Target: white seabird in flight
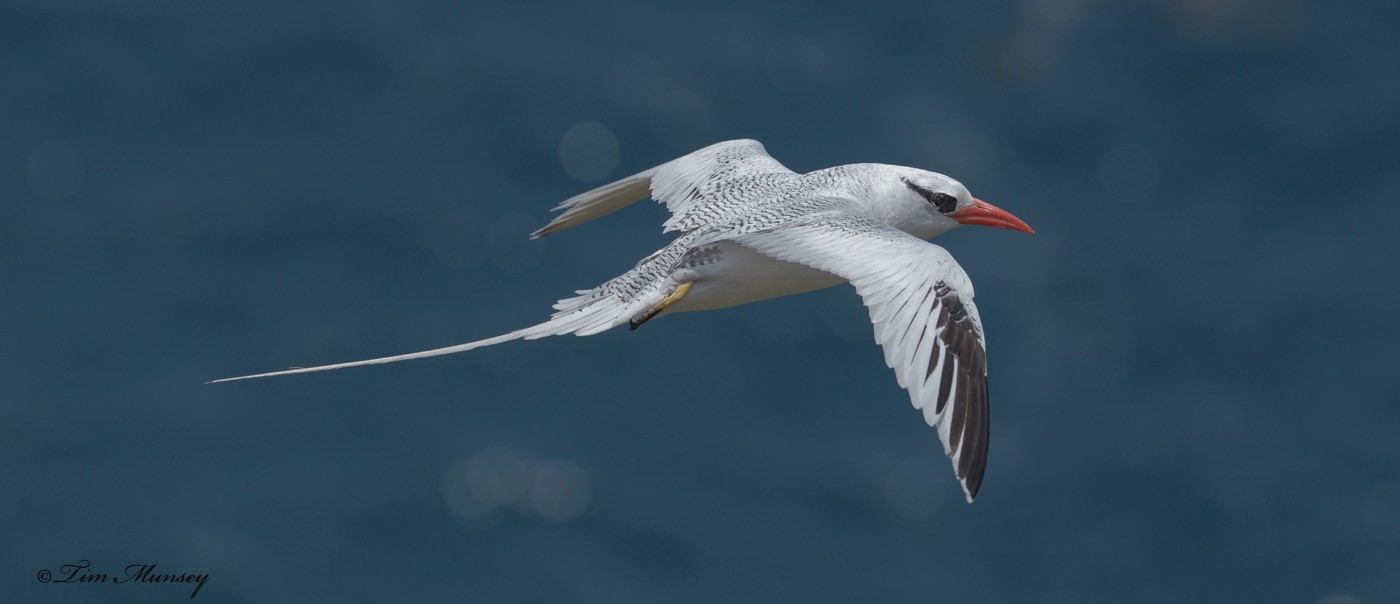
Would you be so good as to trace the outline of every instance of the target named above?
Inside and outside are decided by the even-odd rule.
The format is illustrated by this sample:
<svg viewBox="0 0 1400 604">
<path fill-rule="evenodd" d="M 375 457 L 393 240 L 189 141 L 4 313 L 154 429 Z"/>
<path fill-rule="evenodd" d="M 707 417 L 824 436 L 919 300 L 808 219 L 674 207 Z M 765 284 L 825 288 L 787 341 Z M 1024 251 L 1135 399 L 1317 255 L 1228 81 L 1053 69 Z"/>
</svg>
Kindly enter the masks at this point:
<svg viewBox="0 0 1400 604">
<path fill-rule="evenodd" d="M 554 305 L 557 312 L 545 323 L 475 342 L 396 356 L 216 380 L 220 382 L 320 371 L 446 355 L 513 340 L 568 334 L 592 335 L 626 323 L 633 329 L 669 313 L 718 309 L 852 282 L 867 307 L 886 361 L 929 425 L 935 427 L 970 503 L 979 490 L 986 467 L 989 426 L 985 341 L 969 277 L 945 249 L 923 241 L 962 225 L 983 225 L 1033 233 L 1029 226 L 1005 211 L 971 196 L 963 184 L 943 175 L 913 168 L 879 164 L 852 164 L 797 175 L 771 157 L 757 140 L 737 140 L 718 143 L 562 202 L 555 210 L 563 212 L 531 237 L 549 235 L 599 218 L 650 196 L 666 205 L 671 214 L 663 229 L 681 233 L 672 243 L 648 256 L 626 273 Z"/>
</svg>

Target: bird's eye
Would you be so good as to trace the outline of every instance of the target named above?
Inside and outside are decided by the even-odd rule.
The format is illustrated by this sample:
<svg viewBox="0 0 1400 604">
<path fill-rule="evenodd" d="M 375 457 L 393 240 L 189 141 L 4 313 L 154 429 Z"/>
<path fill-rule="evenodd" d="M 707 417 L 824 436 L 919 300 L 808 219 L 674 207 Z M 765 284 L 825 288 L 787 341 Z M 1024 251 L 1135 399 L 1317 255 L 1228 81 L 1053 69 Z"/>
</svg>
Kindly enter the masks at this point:
<svg viewBox="0 0 1400 604">
<path fill-rule="evenodd" d="M 930 201 L 936 206 L 941 213 L 947 213 L 951 212 L 956 208 L 957 202 L 956 198 L 946 193 L 938 192 L 929 197 Z"/>
<path fill-rule="evenodd" d="M 954 196 L 941 192 L 933 192 L 906 179 L 903 179 L 907 186 L 923 197 L 936 207 L 940 212 L 945 214 L 954 211 L 957 205 L 957 200 Z"/>
</svg>

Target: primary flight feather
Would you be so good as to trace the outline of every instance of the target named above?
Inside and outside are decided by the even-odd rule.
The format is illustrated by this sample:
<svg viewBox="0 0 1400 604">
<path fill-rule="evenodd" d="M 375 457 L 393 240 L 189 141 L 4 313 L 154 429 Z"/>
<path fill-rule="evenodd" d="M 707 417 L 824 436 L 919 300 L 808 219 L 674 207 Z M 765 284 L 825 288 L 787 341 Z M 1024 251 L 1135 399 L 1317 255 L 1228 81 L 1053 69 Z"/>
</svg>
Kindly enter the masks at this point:
<svg viewBox="0 0 1400 604">
<path fill-rule="evenodd" d="M 650 196 L 665 205 L 671 214 L 663 230 L 681 232 L 673 242 L 640 261 L 633 269 L 597 287 L 556 303 L 554 315 L 544 323 L 476 342 L 396 356 L 216 380 L 222 382 L 319 371 L 445 355 L 513 340 L 568 334 L 592 335 L 626 323 L 633 328 L 669 313 L 723 308 L 851 282 L 867 307 L 886 361 L 929 425 L 936 428 L 969 502 L 977 495 L 986 468 L 989 426 L 985 341 L 968 276 L 945 249 L 924 241 L 961 225 L 984 225 L 1033 233 L 1032 228 L 1010 214 L 972 196 L 962 184 L 938 173 L 884 164 L 851 164 L 798 175 L 771 157 L 757 140 L 736 140 L 714 144 L 661 165 L 568 199 L 554 209 L 562 212 L 531 238 L 552 234 L 599 218 Z"/>
</svg>

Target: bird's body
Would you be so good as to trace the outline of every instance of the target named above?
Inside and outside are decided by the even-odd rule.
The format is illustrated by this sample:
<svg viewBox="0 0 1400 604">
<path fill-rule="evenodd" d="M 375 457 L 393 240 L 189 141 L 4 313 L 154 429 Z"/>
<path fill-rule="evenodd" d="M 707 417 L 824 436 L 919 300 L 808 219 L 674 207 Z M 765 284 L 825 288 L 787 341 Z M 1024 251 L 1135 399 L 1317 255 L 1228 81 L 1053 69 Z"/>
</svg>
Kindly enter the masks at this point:
<svg viewBox="0 0 1400 604">
<path fill-rule="evenodd" d="M 821 289 L 845 283 L 846 279 L 826 272 L 772 258 L 730 240 L 723 240 L 705 247 L 691 254 L 697 261 L 696 265 L 671 278 L 682 282 L 689 281 L 695 284 L 686 296 L 668 307 L 656 316 L 677 312 L 714 310 Z"/>
<path fill-rule="evenodd" d="M 247 376 L 230 380 L 317 371 L 443 355 L 513 340 L 566 334 L 591 335 L 627 323 L 634 328 L 667 313 L 718 309 L 852 282 L 866 303 L 888 363 L 930 425 L 937 428 L 970 502 L 980 485 L 985 466 L 988 429 L 985 347 L 970 280 L 946 251 L 923 240 L 967 223 L 1030 231 L 1026 225 L 1005 212 L 972 197 L 960 183 L 939 174 L 884 164 L 852 164 L 798 175 L 775 161 L 756 140 L 739 140 L 715 144 L 662 165 L 566 200 L 555 209 L 563 212 L 531 237 L 548 235 L 595 219 L 650 196 L 665 204 L 672 215 L 663 228 L 681 233 L 673 242 L 640 261 L 633 269 L 595 288 L 557 302 L 552 319 L 538 325 L 477 342 L 392 357 Z"/>
</svg>

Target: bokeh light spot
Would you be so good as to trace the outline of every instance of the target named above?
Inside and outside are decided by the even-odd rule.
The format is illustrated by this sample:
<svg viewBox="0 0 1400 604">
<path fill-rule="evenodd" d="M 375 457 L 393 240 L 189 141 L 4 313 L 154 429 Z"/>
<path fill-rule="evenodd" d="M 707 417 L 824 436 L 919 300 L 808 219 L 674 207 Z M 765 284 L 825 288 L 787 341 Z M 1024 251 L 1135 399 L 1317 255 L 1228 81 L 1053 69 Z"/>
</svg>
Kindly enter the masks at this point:
<svg viewBox="0 0 1400 604">
<path fill-rule="evenodd" d="M 487 233 L 487 249 L 492 262 L 502 270 L 511 273 L 521 273 L 530 271 L 538 265 L 547 251 L 547 243 L 543 240 L 530 240 L 527 235 L 537 229 L 539 225 L 534 219 L 524 214 L 512 213 L 503 216 L 493 223 Z"/>
<path fill-rule="evenodd" d="M 473 528 L 487 528 L 495 524 L 499 518 L 496 508 L 481 501 L 475 495 L 469 478 L 471 474 L 470 461 L 463 460 L 452 464 L 445 470 L 441 483 L 445 504 L 454 517 L 467 526 Z"/>
<path fill-rule="evenodd" d="M 539 463 L 535 466 L 530 485 L 529 501 L 534 511 L 543 517 L 555 520 L 569 520 L 582 515 L 588 508 L 592 500 L 592 484 L 587 474 L 575 463 L 564 461 Z"/>
<path fill-rule="evenodd" d="M 472 528 L 488 528 L 496 524 L 504 512 L 513 511 L 527 518 L 566 521 L 577 518 L 586 512 L 593 500 L 593 485 L 588 473 L 577 463 L 565 460 L 535 460 L 530 455 L 504 447 L 490 447 L 467 459 L 453 463 L 444 472 L 441 485 L 446 507 L 463 524 Z"/>
<path fill-rule="evenodd" d="M 479 216 L 467 209 L 450 211 L 435 223 L 431 239 L 432 250 L 442 264 L 455 269 L 469 269 L 480 265 L 485 259 L 485 246 L 482 241 L 486 228 Z"/>
<path fill-rule="evenodd" d="M 575 179 L 585 182 L 598 181 L 610 175 L 617 166 L 619 158 L 619 145 L 617 139 L 608 128 L 596 122 L 586 121 L 575 125 L 565 132 L 560 141 L 558 151 L 561 162 L 566 172 Z"/>
<path fill-rule="evenodd" d="M 509 449 L 501 447 L 494 447 L 485 450 L 466 463 L 466 479 L 471 492 L 478 501 L 491 506 L 504 506 L 512 504 L 524 495 L 529 485 L 530 460 Z"/>
</svg>

